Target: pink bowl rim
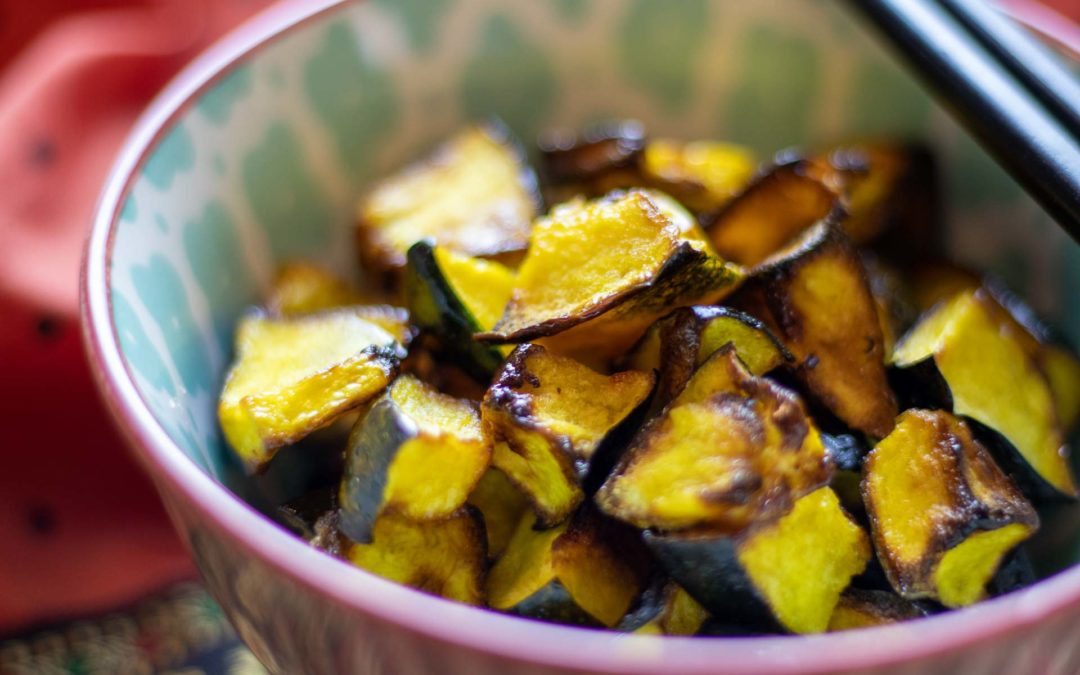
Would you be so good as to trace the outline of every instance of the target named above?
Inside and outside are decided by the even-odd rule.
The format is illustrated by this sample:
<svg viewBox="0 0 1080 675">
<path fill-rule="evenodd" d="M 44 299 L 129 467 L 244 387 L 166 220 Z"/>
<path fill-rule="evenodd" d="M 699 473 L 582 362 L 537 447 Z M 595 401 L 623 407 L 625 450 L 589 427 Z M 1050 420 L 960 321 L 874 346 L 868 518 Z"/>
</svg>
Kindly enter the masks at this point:
<svg viewBox="0 0 1080 675">
<path fill-rule="evenodd" d="M 217 42 L 183 70 L 158 95 L 135 126 L 112 169 L 99 202 L 86 245 L 80 278 L 80 295 L 84 341 L 100 392 L 138 460 L 161 488 L 180 494 L 203 516 L 232 537 L 245 550 L 294 582 L 355 612 L 371 616 L 432 639 L 505 658 L 557 668 L 627 673 L 810 673 L 864 669 L 908 662 L 958 651 L 1053 618 L 1080 604 L 1080 566 L 1075 566 L 1022 591 L 981 603 L 974 607 L 907 623 L 828 635 L 745 638 L 657 638 L 572 628 L 512 617 L 435 598 L 358 570 L 315 550 L 270 522 L 201 470 L 173 442 L 140 395 L 123 360 L 112 319 L 109 277 L 113 238 L 124 198 L 150 150 L 200 93 L 254 53 L 310 21 L 353 4 L 350 0 L 287 0 L 262 12 Z"/>
</svg>

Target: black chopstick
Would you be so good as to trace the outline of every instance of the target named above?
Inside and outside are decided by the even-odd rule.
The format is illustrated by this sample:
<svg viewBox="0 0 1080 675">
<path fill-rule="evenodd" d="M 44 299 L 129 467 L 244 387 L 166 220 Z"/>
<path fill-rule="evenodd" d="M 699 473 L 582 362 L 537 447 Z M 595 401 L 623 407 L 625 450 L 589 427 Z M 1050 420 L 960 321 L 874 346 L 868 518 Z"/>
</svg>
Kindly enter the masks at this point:
<svg viewBox="0 0 1080 675">
<path fill-rule="evenodd" d="M 994 157 L 1076 241 L 1080 242 L 1080 141 L 987 49 L 935 0 L 850 0 L 849 4 L 864 13 L 911 64 L 920 78 L 933 90 L 941 101 Z"/>
<path fill-rule="evenodd" d="M 1014 23 L 996 10 L 985 0 L 940 0 L 944 7 L 1034 95 L 1074 137 L 1080 138 L 1080 81 L 1058 61 L 1048 48 L 1033 39 Z"/>
</svg>

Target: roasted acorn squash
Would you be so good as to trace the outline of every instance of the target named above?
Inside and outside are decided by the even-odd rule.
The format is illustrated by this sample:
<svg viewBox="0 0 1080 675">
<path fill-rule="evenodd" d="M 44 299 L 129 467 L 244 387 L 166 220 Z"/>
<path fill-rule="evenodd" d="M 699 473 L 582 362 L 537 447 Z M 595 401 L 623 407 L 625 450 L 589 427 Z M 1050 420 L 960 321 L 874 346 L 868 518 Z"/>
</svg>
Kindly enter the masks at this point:
<svg viewBox="0 0 1080 675">
<path fill-rule="evenodd" d="M 736 355 L 735 348 L 729 344 L 717 351 L 700 367 L 685 388 L 662 415 L 640 432 L 597 494 L 596 502 L 605 513 L 643 529 L 678 530 L 702 527 L 730 531 L 740 530 L 754 521 L 787 511 L 797 498 L 828 482 L 831 468 L 818 432 L 795 394 L 766 379 L 751 375 Z"/>
<path fill-rule="evenodd" d="M 904 336 L 894 352 L 894 381 L 912 405 L 940 407 L 972 420 L 995 433 L 986 439 L 1005 469 L 1031 497 L 1076 497 L 1078 493 L 1049 384 L 1025 348 L 1025 341 L 1033 339 L 1021 330 L 1009 328 L 1002 309 L 985 290 L 966 290 L 932 309 Z"/>
<path fill-rule="evenodd" d="M 314 430 L 331 422 L 342 413 L 361 405 L 378 395 L 395 376 L 404 350 L 394 336 L 365 318 L 363 309 L 343 308 L 296 317 L 280 319 L 254 314 L 242 318 L 236 332 L 236 358 L 228 374 L 219 400 L 218 415 L 225 438 L 250 472 L 258 469 L 271 459 L 277 448 L 296 441 Z"/>
<path fill-rule="evenodd" d="M 987 450 L 975 440 L 966 424 L 947 412 L 912 409 L 902 413 L 893 432 L 876 445 L 864 462 L 862 491 L 878 555 L 893 589 L 907 599 L 932 598 L 951 608 L 973 603 L 985 595 L 985 588 L 1006 554 L 1038 528 L 1038 517 L 1033 507 L 994 462 Z"/>
<path fill-rule="evenodd" d="M 585 498 L 584 486 L 591 471 L 608 469 L 622 443 L 627 440 L 619 430 L 624 423 L 635 426 L 635 413 L 642 411 L 654 384 L 653 374 L 627 370 L 610 376 L 599 374 L 569 358 L 556 355 L 537 345 L 520 345 L 507 360 L 484 399 L 482 413 L 485 433 L 494 445 L 493 462 L 529 499 L 541 525 L 552 526 L 564 521 Z"/>
<path fill-rule="evenodd" d="M 384 396 L 374 403 L 365 416 L 357 423 L 349 437 L 345 469 L 338 498 L 342 531 L 354 541 L 365 543 L 369 541 L 376 518 L 385 511 L 395 511 L 413 520 L 428 521 L 443 519 L 461 508 L 491 462 L 491 446 L 481 432 L 480 417 L 475 403 L 446 396 L 411 376 L 405 375 L 396 379 Z"/>
<path fill-rule="evenodd" d="M 742 626 L 799 633 L 821 632 L 826 629 L 841 594 L 854 575 L 861 573 L 872 555 L 869 537 L 843 510 L 831 488 L 823 487 L 798 499 L 790 511 L 777 519 L 763 521 L 735 534 L 715 533 L 704 530 L 662 535 L 647 531 L 644 539 L 667 572 L 716 619 Z"/>
<path fill-rule="evenodd" d="M 377 275 L 400 270 L 406 263 L 406 253 L 414 243 L 429 237 L 449 249 L 471 256 L 497 257 L 519 254 L 527 246 L 531 222 L 538 209 L 539 201 L 534 174 L 524 162 L 522 153 L 502 125 L 490 123 L 467 128 L 437 148 L 432 155 L 376 185 L 359 205 L 356 232 L 364 272 Z M 395 281 L 397 276 L 390 274 L 388 280 Z"/>
</svg>

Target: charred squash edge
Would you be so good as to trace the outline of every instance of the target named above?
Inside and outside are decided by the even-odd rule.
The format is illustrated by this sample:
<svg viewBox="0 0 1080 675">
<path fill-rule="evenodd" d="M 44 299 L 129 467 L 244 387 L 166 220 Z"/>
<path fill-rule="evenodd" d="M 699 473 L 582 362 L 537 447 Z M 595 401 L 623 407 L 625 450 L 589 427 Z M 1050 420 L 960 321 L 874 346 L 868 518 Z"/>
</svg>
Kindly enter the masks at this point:
<svg viewBox="0 0 1080 675">
<path fill-rule="evenodd" d="M 477 341 L 494 344 L 524 342 L 554 335 L 602 315 L 675 278 L 697 265 L 715 261 L 718 273 L 722 267 L 726 276 L 734 282 L 739 280 L 740 268 L 732 263 L 724 261 L 696 248 L 689 241 L 680 241 L 654 277 L 613 294 L 600 303 L 575 315 L 556 317 L 506 333 L 491 331 L 475 334 Z M 728 287 L 734 291 L 734 283 Z"/>
</svg>

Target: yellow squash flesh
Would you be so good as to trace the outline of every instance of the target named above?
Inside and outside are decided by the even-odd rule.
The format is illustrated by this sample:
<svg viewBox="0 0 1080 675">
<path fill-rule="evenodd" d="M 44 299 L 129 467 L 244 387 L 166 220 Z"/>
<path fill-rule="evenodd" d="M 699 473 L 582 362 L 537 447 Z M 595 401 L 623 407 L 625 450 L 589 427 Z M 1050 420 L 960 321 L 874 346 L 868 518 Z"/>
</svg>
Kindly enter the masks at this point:
<svg viewBox="0 0 1080 675">
<path fill-rule="evenodd" d="M 901 341 L 894 352 L 894 364 L 899 367 L 911 367 L 930 358 L 947 385 L 952 399 L 953 412 L 973 419 L 1001 434 L 1038 476 L 1061 494 L 1074 497 L 1078 494 L 1051 391 L 1043 374 L 1029 357 L 1017 332 L 1002 328 L 1000 307 L 982 291 L 967 290 L 958 294 L 923 317 Z"/>
<path fill-rule="evenodd" d="M 852 577 L 862 572 L 873 554 L 867 534 L 843 511 L 835 493 L 827 486 L 798 499 L 791 511 L 771 524 L 754 531 L 739 544 L 736 558 L 781 625 L 794 633 L 816 633 L 825 631 L 841 593 L 848 585 Z"/>
<path fill-rule="evenodd" d="M 373 542 L 366 544 L 352 544 L 346 547 L 345 556 L 352 564 L 389 580 L 449 599 L 482 607 L 485 603 L 484 591 L 487 555 L 482 523 L 474 512 L 463 509 L 440 521 L 415 522 L 399 514 L 385 513 L 375 521 Z"/>
<path fill-rule="evenodd" d="M 756 160 L 752 152 L 743 147 L 731 144 L 703 141 L 684 143 L 671 140 L 658 139 L 647 142 L 642 156 L 640 166 L 643 177 L 647 182 L 670 193 L 695 212 L 712 212 L 723 206 L 748 183 L 756 167 Z"/>
<path fill-rule="evenodd" d="M 784 512 L 799 497 L 828 481 L 831 471 L 819 433 L 794 394 L 767 380 L 749 374 L 729 344 L 705 362 L 664 414 L 639 434 L 616 469 L 597 493 L 596 502 L 605 513 L 641 528 L 676 530 L 706 527 L 734 533 L 758 519 Z"/>
<path fill-rule="evenodd" d="M 742 275 L 739 269 L 711 255 L 701 234 L 669 216 L 646 192 L 632 191 L 621 196 L 613 196 L 589 202 L 575 201 L 554 208 L 550 215 L 537 222 L 509 304 L 493 330 L 480 336 L 484 341 L 519 342 L 541 338 L 555 350 L 571 354 L 591 353 L 612 357 L 620 354 L 642 335 L 650 323 L 675 307 L 720 299 Z"/>
<path fill-rule="evenodd" d="M 277 448 L 296 441 L 312 431 L 333 421 L 337 416 L 374 398 L 386 387 L 396 374 L 401 347 L 390 333 L 364 318 L 362 311 L 347 308 L 293 318 L 279 319 L 250 315 L 241 320 L 236 333 L 236 359 L 228 375 L 219 401 L 218 416 L 226 439 L 249 470 L 258 469 L 270 460 Z"/>
<path fill-rule="evenodd" d="M 485 397 L 482 412 L 485 431 L 494 442 L 493 465 L 504 473 L 526 496 L 546 527 L 564 521 L 584 497 L 581 485 L 590 462 L 601 444 L 616 427 L 645 401 L 653 387 L 653 375 L 628 370 L 609 376 L 599 374 L 569 358 L 556 355 L 536 345 L 525 345 L 518 348 L 510 357 Z"/>
<path fill-rule="evenodd" d="M 862 491 L 880 560 L 893 587 L 906 599 L 934 598 L 951 607 L 967 605 L 985 596 L 985 587 L 1005 555 L 1038 527 L 1038 518 L 1032 506 L 993 461 L 987 450 L 975 441 L 966 425 L 948 412 L 911 409 L 901 415 L 893 432 L 878 443 L 865 461 Z"/>
<path fill-rule="evenodd" d="M 357 231 L 362 259 L 366 270 L 386 270 L 404 266 L 409 246 L 425 238 L 432 238 L 441 246 L 472 256 L 495 256 L 523 250 L 527 245 L 531 221 L 535 214 L 534 181 L 514 149 L 493 129 L 481 125 L 466 129 L 448 141 L 425 160 L 380 183 L 359 205 Z"/>
<path fill-rule="evenodd" d="M 594 517 L 579 515 L 574 520 L 552 529 L 536 530 L 534 516 L 528 513 L 516 529 L 504 555 L 494 565 L 488 578 L 488 597 L 491 608 L 560 621 L 580 622 L 580 613 L 602 625 L 612 628 L 623 617 L 642 589 L 643 577 L 639 568 L 608 536 Z"/>
</svg>

